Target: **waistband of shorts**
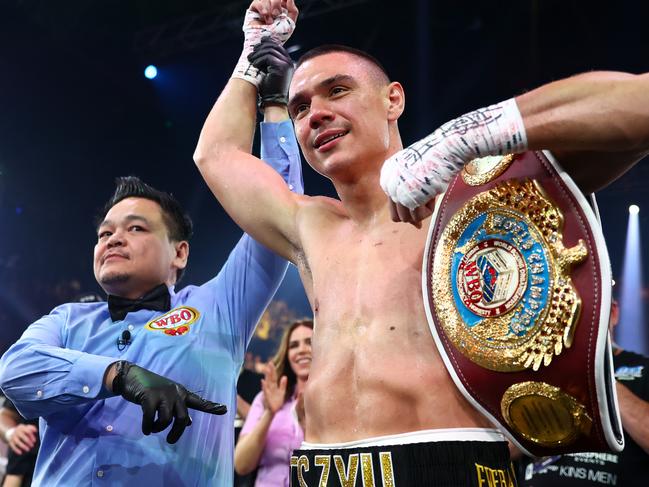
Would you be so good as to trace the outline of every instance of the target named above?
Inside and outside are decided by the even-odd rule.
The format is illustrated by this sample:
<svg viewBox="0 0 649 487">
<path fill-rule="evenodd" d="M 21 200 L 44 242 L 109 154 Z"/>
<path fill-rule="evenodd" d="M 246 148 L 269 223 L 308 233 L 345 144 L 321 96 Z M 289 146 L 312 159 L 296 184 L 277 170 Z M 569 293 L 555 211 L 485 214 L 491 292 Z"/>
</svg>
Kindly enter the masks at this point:
<svg viewBox="0 0 649 487">
<path fill-rule="evenodd" d="M 499 442 L 505 441 L 504 435 L 495 429 L 477 428 L 451 428 L 447 429 L 435 429 L 418 431 L 399 434 L 375 437 L 347 442 L 339 443 L 328 443 L 324 444 L 305 442 L 300 446 L 300 450 L 355 448 L 360 447 L 400 445 L 418 443 L 425 443 L 455 441 L 466 441 Z"/>
</svg>

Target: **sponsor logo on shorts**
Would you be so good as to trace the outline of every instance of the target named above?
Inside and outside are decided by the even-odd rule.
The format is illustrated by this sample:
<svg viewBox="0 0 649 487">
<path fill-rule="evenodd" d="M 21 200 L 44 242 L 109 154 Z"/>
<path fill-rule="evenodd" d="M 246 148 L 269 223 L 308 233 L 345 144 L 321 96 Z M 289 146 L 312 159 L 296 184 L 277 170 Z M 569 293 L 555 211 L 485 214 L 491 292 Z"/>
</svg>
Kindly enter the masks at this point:
<svg viewBox="0 0 649 487">
<path fill-rule="evenodd" d="M 155 318 L 146 324 L 145 328 L 151 331 L 158 331 L 171 336 L 179 336 L 188 333 L 192 324 L 200 317 L 200 313 L 196 309 L 186 306 L 173 309 L 160 317 Z"/>
</svg>

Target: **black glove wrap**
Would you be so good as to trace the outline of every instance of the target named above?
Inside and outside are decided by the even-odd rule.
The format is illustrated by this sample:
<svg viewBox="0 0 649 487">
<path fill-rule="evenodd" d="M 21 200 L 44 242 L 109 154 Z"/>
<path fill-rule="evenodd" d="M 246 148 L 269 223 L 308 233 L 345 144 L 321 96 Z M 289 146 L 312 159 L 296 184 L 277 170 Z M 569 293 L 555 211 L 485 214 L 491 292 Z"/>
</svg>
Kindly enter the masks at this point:
<svg viewBox="0 0 649 487">
<path fill-rule="evenodd" d="M 286 106 L 288 102 L 288 93 L 290 84 L 294 70 L 294 66 L 293 62 L 285 48 L 267 36 L 254 48 L 248 59 L 254 66 L 266 75 L 260 83 L 258 94 L 258 105 L 261 110 L 270 104 L 282 105 Z"/>
<path fill-rule="evenodd" d="M 125 399 L 136 404 L 141 404 L 146 398 L 147 393 L 155 392 L 160 395 L 172 396 L 176 395 L 184 401 L 189 392 L 181 385 L 171 380 L 129 362 L 125 361 L 118 361 L 116 364 L 116 375 L 113 381 L 113 391 L 121 395 Z"/>
</svg>

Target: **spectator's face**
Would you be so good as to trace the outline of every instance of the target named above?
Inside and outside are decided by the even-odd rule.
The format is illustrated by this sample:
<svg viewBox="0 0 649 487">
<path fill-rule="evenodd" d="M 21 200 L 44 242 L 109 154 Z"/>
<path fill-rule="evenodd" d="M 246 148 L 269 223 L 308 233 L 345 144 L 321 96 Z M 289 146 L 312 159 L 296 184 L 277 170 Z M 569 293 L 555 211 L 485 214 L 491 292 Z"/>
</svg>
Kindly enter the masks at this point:
<svg viewBox="0 0 649 487">
<path fill-rule="evenodd" d="M 288 344 L 288 360 L 291 367 L 298 379 L 307 381 L 310 370 L 312 358 L 311 349 L 311 339 L 313 334 L 313 330 L 306 326 L 297 326 L 291 333 Z"/>
<path fill-rule="evenodd" d="M 98 230 L 98 239 L 94 252 L 94 273 L 97 281 L 107 293 L 130 298 L 137 298 L 161 283 L 174 284 L 176 271 L 180 266 L 185 267 L 188 249 L 187 242 L 176 243 L 169 240 L 167 228 L 163 220 L 161 207 L 155 202 L 147 199 L 133 197 L 124 199 L 112 207 L 106 215 Z"/>
</svg>

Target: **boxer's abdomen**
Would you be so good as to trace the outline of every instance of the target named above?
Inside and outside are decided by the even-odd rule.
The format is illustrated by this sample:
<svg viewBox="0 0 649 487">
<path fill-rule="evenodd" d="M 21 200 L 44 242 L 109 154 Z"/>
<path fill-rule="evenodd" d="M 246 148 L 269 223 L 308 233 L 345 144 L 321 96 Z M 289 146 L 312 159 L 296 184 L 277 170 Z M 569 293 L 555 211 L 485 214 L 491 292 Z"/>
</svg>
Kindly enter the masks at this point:
<svg viewBox="0 0 649 487">
<path fill-rule="evenodd" d="M 369 235 L 349 234 L 350 242 L 340 237 L 328 239 L 328 251 L 322 261 L 310 261 L 313 279 L 312 302 L 317 303 L 312 367 L 305 395 L 307 422 L 306 441 L 319 443 L 334 443 L 427 429 L 461 427 L 490 426 L 466 401 L 456 389 L 439 356 L 426 320 L 421 291 L 421 260 L 426 229 L 418 230 L 407 224 L 387 223 Z"/>
</svg>

